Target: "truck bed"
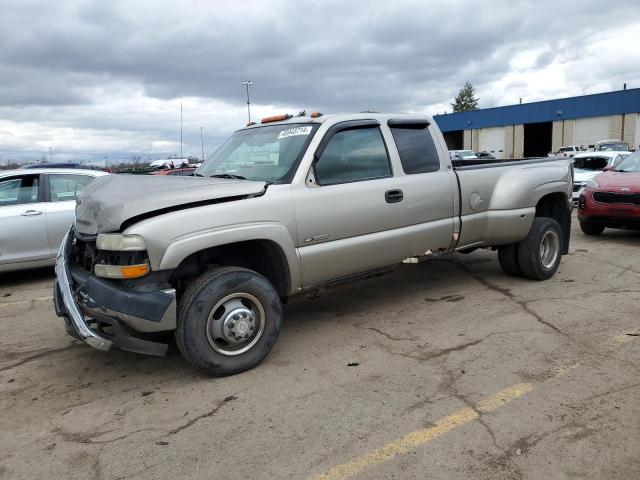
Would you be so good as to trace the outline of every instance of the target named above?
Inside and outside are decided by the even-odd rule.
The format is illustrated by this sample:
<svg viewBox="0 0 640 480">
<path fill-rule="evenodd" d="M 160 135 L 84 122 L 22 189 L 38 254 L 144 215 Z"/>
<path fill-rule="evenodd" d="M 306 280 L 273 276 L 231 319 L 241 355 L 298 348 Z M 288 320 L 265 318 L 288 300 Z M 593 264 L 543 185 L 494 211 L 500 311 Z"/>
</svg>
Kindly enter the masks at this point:
<svg viewBox="0 0 640 480">
<path fill-rule="evenodd" d="M 517 242 L 526 235 L 536 214 L 536 206 L 540 198 L 550 193 L 556 192 L 560 184 L 569 196 L 572 189 L 572 178 L 569 165 L 571 159 L 559 157 L 542 157 L 521 159 L 486 159 L 454 161 L 452 163 L 459 185 L 459 220 L 461 225 L 459 242 L 457 248 L 467 248 L 504 245 Z M 564 231 L 569 225 L 561 225 Z M 552 182 L 548 181 L 550 177 L 556 180 Z M 552 170 L 557 173 L 551 175 Z"/>
<path fill-rule="evenodd" d="M 508 159 L 482 159 L 460 160 L 450 160 L 455 170 L 467 170 L 481 168 L 501 167 L 506 166 L 519 165 L 535 163 L 550 162 L 563 160 L 567 160 L 567 158 L 561 157 L 528 157 L 530 158 Z"/>
</svg>

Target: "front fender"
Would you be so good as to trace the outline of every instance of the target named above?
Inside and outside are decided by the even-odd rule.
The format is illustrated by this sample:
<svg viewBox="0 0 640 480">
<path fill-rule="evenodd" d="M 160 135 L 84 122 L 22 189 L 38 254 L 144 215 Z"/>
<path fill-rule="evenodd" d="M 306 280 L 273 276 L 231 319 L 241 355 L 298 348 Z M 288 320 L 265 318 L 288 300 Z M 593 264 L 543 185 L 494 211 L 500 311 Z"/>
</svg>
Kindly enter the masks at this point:
<svg viewBox="0 0 640 480">
<path fill-rule="evenodd" d="M 229 244 L 253 240 L 263 240 L 275 242 L 281 249 L 288 263 L 291 289 L 295 290 L 299 288 L 301 280 L 300 265 L 295 246 L 287 229 L 280 224 L 269 222 L 257 222 L 253 223 L 215 228 L 186 235 L 173 239 L 164 252 L 158 262 L 158 270 L 170 270 L 176 268 L 185 258 L 194 253 L 209 248 Z"/>
</svg>

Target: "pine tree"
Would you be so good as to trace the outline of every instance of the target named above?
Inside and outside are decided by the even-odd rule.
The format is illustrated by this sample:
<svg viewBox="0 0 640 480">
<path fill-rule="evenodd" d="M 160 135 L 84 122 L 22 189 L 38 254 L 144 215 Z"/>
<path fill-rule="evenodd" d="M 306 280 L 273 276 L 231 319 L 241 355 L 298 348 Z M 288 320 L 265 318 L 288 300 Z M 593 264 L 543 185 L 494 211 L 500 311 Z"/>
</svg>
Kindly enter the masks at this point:
<svg viewBox="0 0 640 480">
<path fill-rule="evenodd" d="M 459 112 L 472 111 L 478 109 L 478 98 L 474 98 L 476 93 L 474 87 L 467 81 L 456 97 L 454 103 L 451 104 L 454 112 Z"/>
</svg>

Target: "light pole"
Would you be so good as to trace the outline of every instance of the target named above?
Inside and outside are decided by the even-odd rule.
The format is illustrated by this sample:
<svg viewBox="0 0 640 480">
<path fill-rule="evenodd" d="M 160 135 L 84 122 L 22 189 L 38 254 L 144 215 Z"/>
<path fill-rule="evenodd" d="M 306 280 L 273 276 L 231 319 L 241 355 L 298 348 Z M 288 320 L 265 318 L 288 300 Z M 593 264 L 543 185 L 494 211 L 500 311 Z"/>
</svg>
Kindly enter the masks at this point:
<svg viewBox="0 0 640 480">
<path fill-rule="evenodd" d="M 201 139 L 201 145 L 202 151 L 201 149 L 202 157 L 202 162 L 204 162 L 204 151 L 203 134 L 203 127 L 200 127 Z"/>
<path fill-rule="evenodd" d="M 52 162 L 52 147 L 49 147 L 50 159 L 51 164 Z"/>
<path fill-rule="evenodd" d="M 253 82 L 249 80 L 242 82 L 242 84 L 246 86 L 247 100 L 248 121 L 249 123 L 251 122 L 250 111 L 250 100 L 249 87 Z"/>
</svg>

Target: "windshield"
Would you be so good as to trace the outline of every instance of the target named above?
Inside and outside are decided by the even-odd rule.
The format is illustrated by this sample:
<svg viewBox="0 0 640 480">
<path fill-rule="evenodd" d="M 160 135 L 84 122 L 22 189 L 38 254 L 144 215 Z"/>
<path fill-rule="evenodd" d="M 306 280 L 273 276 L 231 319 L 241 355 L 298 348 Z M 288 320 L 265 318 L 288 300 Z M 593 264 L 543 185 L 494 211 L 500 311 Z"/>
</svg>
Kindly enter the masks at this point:
<svg viewBox="0 0 640 480">
<path fill-rule="evenodd" d="M 606 143 L 598 145 L 598 150 L 601 151 L 628 151 L 629 149 L 629 144 L 624 142 L 616 142 L 614 143 Z"/>
<path fill-rule="evenodd" d="M 279 124 L 270 126 L 260 127 L 237 131 L 234 135 L 215 151 L 194 173 L 198 176 L 215 176 L 272 182 L 276 183 L 287 181 L 301 154 L 317 128 L 317 125 L 303 124 Z"/>
<path fill-rule="evenodd" d="M 573 165 L 575 170 L 587 170 L 596 171 L 603 170 L 609 163 L 612 159 L 601 157 L 585 157 L 581 158 L 574 159 Z"/>
<path fill-rule="evenodd" d="M 640 173 L 640 151 L 630 155 L 620 162 L 614 169 L 614 171 L 619 172 L 627 172 Z"/>
</svg>

